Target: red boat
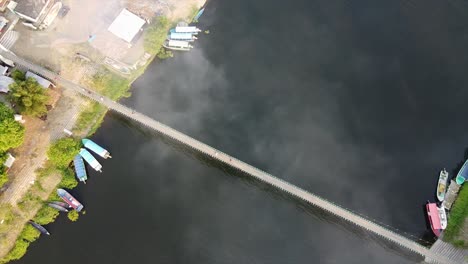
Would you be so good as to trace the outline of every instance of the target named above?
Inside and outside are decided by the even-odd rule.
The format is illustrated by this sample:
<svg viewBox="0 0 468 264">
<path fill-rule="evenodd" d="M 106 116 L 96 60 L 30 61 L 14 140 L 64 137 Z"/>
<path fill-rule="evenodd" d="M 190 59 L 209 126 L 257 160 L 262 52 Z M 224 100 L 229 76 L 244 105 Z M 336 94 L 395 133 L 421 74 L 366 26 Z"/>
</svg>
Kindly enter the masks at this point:
<svg viewBox="0 0 468 264">
<path fill-rule="evenodd" d="M 66 191 L 62 189 L 57 189 L 57 193 L 59 197 L 60 197 L 68 204 L 78 212 L 79 212 L 83 209 L 83 205 Z"/>
<path fill-rule="evenodd" d="M 441 233 L 442 229 L 438 208 L 436 203 L 429 203 L 429 201 L 426 205 L 426 208 L 430 225 L 433 232 L 437 237 L 439 237 Z"/>
</svg>

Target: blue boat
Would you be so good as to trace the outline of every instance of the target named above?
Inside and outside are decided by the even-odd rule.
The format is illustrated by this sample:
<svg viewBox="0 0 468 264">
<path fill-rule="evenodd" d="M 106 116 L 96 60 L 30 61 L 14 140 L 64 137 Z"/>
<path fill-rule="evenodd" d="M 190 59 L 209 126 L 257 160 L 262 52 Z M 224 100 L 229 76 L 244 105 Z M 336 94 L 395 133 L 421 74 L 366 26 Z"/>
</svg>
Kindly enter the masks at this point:
<svg viewBox="0 0 468 264">
<path fill-rule="evenodd" d="M 172 40 L 179 40 L 190 41 L 194 41 L 198 38 L 191 33 L 183 33 L 171 32 L 168 38 Z"/>
<path fill-rule="evenodd" d="M 82 144 L 83 142 L 84 147 L 92 151 L 105 159 L 110 158 L 112 158 L 109 152 L 105 149 L 98 145 L 94 142 L 92 140 L 88 139 L 84 138 L 86 139 L 82 139 Z"/>
<path fill-rule="evenodd" d="M 97 171 L 102 172 L 102 166 L 94 157 L 94 156 L 85 149 L 82 148 L 80 151 L 79 155 L 94 169 Z"/>
<path fill-rule="evenodd" d="M 458 173 L 456 177 L 456 183 L 460 185 L 463 184 L 466 179 L 468 179 L 468 160 L 466 160 L 464 164 Z"/>
<path fill-rule="evenodd" d="M 74 164 L 76 175 L 79 180 L 80 181 L 86 184 L 87 176 L 85 165 L 82 157 L 78 154 L 77 154 L 74 159 Z"/>
<path fill-rule="evenodd" d="M 194 22 L 198 22 L 198 20 L 201 16 L 203 13 L 205 9 L 206 8 L 203 8 L 200 10 L 199 11 L 196 15 L 193 20 Z"/>
</svg>

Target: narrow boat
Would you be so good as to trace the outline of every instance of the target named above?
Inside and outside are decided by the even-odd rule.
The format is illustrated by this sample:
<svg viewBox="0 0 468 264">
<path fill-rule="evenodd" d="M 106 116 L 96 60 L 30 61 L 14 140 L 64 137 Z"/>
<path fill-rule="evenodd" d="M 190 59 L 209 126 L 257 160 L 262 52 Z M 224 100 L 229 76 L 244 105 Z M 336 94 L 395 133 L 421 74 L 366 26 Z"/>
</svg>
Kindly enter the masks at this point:
<svg viewBox="0 0 468 264">
<path fill-rule="evenodd" d="M 94 156 L 85 149 L 82 148 L 79 153 L 83 158 L 91 167 L 97 171 L 102 172 L 102 166 L 94 157 Z"/>
<path fill-rule="evenodd" d="M 202 31 L 198 28 L 194 26 L 178 26 L 175 28 L 175 32 L 178 33 L 188 33 L 197 34 Z"/>
<path fill-rule="evenodd" d="M 83 208 L 84 206 L 76 199 L 66 191 L 63 189 L 57 189 L 57 193 L 59 197 L 60 197 L 68 204 L 72 207 L 78 212 L 80 212 Z"/>
<path fill-rule="evenodd" d="M 193 20 L 194 22 L 198 22 L 198 20 L 201 16 L 203 13 L 205 9 L 206 8 L 203 8 L 200 10 L 199 11 L 196 15 Z"/>
<path fill-rule="evenodd" d="M 50 235 L 50 233 L 42 226 L 30 220 L 29 223 L 35 228 L 43 234 L 48 235 Z"/>
<path fill-rule="evenodd" d="M 458 173 L 456 177 L 456 183 L 460 185 L 464 183 L 468 177 L 468 159 L 467 159 L 462 167 Z"/>
<path fill-rule="evenodd" d="M 52 208 L 57 209 L 59 211 L 64 212 L 68 212 L 68 209 L 65 208 L 61 206 L 54 203 L 48 203 L 48 206 Z"/>
<path fill-rule="evenodd" d="M 74 163 L 75 171 L 76 175 L 79 180 L 80 181 L 86 184 L 87 176 L 85 165 L 82 157 L 80 156 L 82 155 L 77 154 L 74 159 Z"/>
<path fill-rule="evenodd" d="M 427 215 L 428 213 L 428 218 L 430 225 L 431 228 L 434 234 L 438 237 L 440 236 L 442 228 L 441 227 L 441 223 L 439 213 L 439 211 L 436 203 L 429 203 L 429 201 L 426 205 Z"/>
<path fill-rule="evenodd" d="M 447 182 L 449 174 L 448 173 L 445 169 L 444 169 L 440 171 L 438 183 L 437 188 L 437 197 L 440 202 L 441 202 L 444 200 L 446 191 L 447 189 Z"/>
<path fill-rule="evenodd" d="M 72 207 L 68 204 L 64 202 L 56 201 L 52 201 L 49 203 L 55 204 L 67 209 L 72 209 Z"/>
<path fill-rule="evenodd" d="M 109 151 L 108 151 L 97 144 L 91 140 L 84 138 L 86 139 L 82 139 L 82 144 L 83 142 L 84 147 L 92 151 L 105 159 L 110 158 L 112 158 Z"/>
<path fill-rule="evenodd" d="M 447 226 L 447 218 L 445 210 L 443 206 L 441 205 L 442 206 L 438 207 L 438 211 L 441 227 L 442 230 L 445 230 Z"/>
<path fill-rule="evenodd" d="M 185 41 L 173 40 L 166 40 L 162 46 L 166 48 L 172 50 L 189 51 L 189 50 L 194 47 L 190 45 L 189 42 Z"/>
<path fill-rule="evenodd" d="M 171 32 L 168 37 L 168 39 L 173 40 L 177 40 L 193 42 L 194 41 L 198 38 L 191 33 L 181 33 Z"/>
</svg>

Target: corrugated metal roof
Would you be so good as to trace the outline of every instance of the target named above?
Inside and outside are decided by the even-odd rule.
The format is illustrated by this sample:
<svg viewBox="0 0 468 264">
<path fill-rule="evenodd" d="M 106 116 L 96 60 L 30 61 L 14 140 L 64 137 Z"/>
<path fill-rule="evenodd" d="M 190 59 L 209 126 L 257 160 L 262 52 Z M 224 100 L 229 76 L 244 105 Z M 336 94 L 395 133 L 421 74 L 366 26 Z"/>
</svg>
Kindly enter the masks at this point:
<svg viewBox="0 0 468 264">
<path fill-rule="evenodd" d="M 136 15 L 132 13 L 126 9 L 123 9 L 117 17 L 108 28 L 109 31 L 118 37 L 130 43 L 132 40 L 146 22 L 146 21 Z"/>
<path fill-rule="evenodd" d="M 0 92 L 7 93 L 9 92 L 9 85 L 15 82 L 12 78 L 6 76 L 0 75 Z"/>
<path fill-rule="evenodd" d="M 44 88 L 48 88 L 53 84 L 50 81 L 40 76 L 29 71 L 26 74 L 26 78 L 32 77 L 33 78 L 39 83 L 39 85 L 43 86 Z"/>
</svg>

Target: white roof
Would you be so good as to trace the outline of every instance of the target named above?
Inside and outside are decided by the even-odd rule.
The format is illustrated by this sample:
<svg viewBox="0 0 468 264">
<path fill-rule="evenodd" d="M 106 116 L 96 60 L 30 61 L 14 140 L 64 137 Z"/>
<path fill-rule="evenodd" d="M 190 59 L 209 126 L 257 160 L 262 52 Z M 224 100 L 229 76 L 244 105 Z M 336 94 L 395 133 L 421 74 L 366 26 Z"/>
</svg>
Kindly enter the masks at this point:
<svg viewBox="0 0 468 264">
<path fill-rule="evenodd" d="M 2 164 L 8 168 L 12 168 L 11 167 L 13 164 L 15 160 L 15 158 L 9 153 L 7 153 L 8 157 L 4 164 Z"/>
<path fill-rule="evenodd" d="M 185 41 L 173 40 L 169 40 L 168 44 L 169 46 L 178 47 L 189 47 L 189 42 Z"/>
<path fill-rule="evenodd" d="M 48 88 L 53 84 L 50 81 L 40 76 L 28 71 L 26 74 L 26 78 L 32 77 L 33 78 L 39 83 L 39 85 L 43 86 L 44 88 Z"/>
<path fill-rule="evenodd" d="M 12 78 L 6 76 L 0 75 L 0 92 L 7 93 L 9 92 L 9 85 L 15 82 L 14 81 Z"/>
<path fill-rule="evenodd" d="M 145 20 L 130 12 L 126 9 L 123 9 L 117 17 L 108 28 L 109 31 L 118 37 L 130 43 L 134 37 L 145 23 Z"/>
<path fill-rule="evenodd" d="M 194 26 L 178 26 L 175 28 L 175 32 L 180 33 L 196 33 L 201 31 L 201 30 Z"/>
</svg>

